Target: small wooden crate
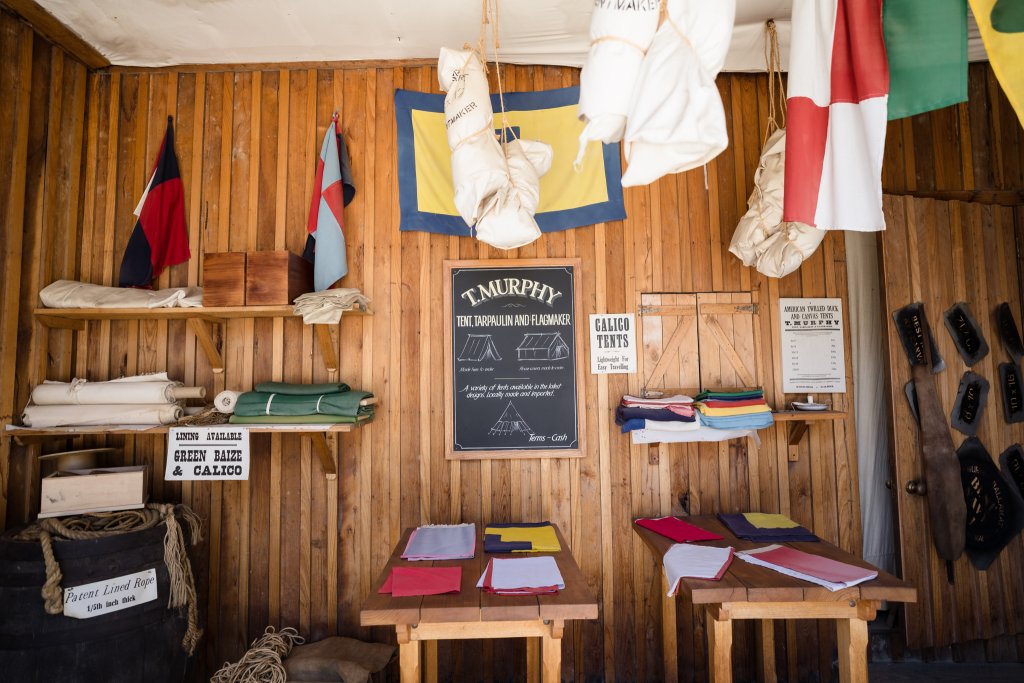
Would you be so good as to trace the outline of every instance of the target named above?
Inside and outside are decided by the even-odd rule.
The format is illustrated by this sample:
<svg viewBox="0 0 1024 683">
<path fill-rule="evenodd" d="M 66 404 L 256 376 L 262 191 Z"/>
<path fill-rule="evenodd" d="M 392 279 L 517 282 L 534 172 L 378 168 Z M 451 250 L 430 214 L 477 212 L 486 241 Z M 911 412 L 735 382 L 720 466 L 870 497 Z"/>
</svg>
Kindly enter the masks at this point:
<svg viewBox="0 0 1024 683">
<path fill-rule="evenodd" d="M 313 266 L 299 256 L 288 251 L 254 251 L 247 254 L 245 293 L 245 305 L 284 305 L 293 303 L 294 299 L 300 295 L 313 290 Z"/>
<path fill-rule="evenodd" d="M 245 252 L 213 252 L 204 254 L 203 275 L 203 307 L 241 306 L 246 304 L 246 286 L 247 256 Z"/>
<path fill-rule="evenodd" d="M 149 481 L 146 465 L 138 466 L 60 471 L 41 479 L 41 500 L 39 518 L 43 518 L 106 511 L 113 511 L 142 508 L 147 501 L 149 494 Z"/>
</svg>

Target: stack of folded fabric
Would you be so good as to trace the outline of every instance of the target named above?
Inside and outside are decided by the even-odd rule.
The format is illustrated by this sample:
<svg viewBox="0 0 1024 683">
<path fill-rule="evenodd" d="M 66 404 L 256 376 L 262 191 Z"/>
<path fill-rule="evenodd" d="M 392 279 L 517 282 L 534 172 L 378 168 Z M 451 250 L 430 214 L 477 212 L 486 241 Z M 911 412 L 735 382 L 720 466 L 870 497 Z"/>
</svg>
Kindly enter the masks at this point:
<svg viewBox="0 0 1024 683">
<path fill-rule="evenodd" d="M 680 434 L 693 432 L 701 428 L 694 411 L 693 398 L 680 394 L 661 398 L 647 398 L 625 395 L 616 410 L 615 421 L 621 428 L 622 433 L 632 433 L 643 431 L 662 433 L 666 435 L 665 441 L 685 440 Z"/>
<path fill-rule="evenodd" d="M 784 515 L 764 513 L 739 513 L 729 514 L 721 513 L 717 516 L 737 537 L 756 542 L 817 542 L 819 538 L 809 530 L 801 526 Z"/>
<path fill-rule="evenodd" d="M 487 592 L 499 595 L 536 595 L 557 593 L 566 587 L 554 556 L 545 556 L 507 559 L 501 558 L 490 558 L 483 574 L 476 586 Z"/>
<path fill-rule="evenodd" d="M 490 524 L 485 528 L 483 548 L 486 553 L 531 552 L 559 552 L 561 548 L 553 526 L 547 521 L 537 523 L 528 523 Z"/>
<path fill-rule="evenodd" d="M 242 394 L 237 397 L 230 422 L 238 424 L 325 424 L 354 423 L 372 418 L 374 411 L 372 393 L 352 389 L 344 383 L 312 384 L 295 384 L 280 382 L 264 382 L 256 385 L 256 390 Z"/>
<path fill-rule="evenodd" d="M 774 422 L 770 408 L 765 401 L 763 389 L 745 391 L 705 391 L 699 394 L 694 405 L 698 412 L 701 424 L 714 429 L 745 430 L 752 430 L 770 427 Z"/>
<path fill-rule="evenodd" d="M 39 429 L 67 426 L 108 425 L 144 425 L 173 424 L 184 415 L 181 400 L 187 397 L 200 397 L 206 392 L 200 387 L 183 387 L 182 383 L 170 380 L 165 372 L 95 382 L 79 379 L 68 382 L 47 381 L 35 387 L 21 417 L 24 426 Z"/>
<path fill-rule="evenodd" d="M 475 556 L 476 534 L 474 523 L 448 525 L 429 525 L 421 526 L 414 530 L 401 557 L 406 560 L 419 561 L 469 559 Z"/>
<path fill-rule="evenodd" d="M 395 566 L 377 593 L 390 594 L 396 597 L 406 597 L 460 593 L 461 587 L 462 567 L 411 567 Z"/>
</svg>

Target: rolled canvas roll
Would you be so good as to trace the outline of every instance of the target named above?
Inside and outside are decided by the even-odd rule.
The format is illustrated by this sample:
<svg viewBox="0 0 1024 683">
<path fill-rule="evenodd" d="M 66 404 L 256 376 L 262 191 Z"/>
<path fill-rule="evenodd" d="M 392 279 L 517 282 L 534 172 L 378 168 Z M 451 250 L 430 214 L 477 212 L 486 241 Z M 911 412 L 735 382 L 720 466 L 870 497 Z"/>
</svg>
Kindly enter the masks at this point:
<svg viewBox="0 0 1024 683">
<path fill-rule="evenodd" d="M 92 382 L 77 379 L 70 382 L 57 382 L 47 381 L 37 386 L 31 394 L 31 402 L 39 406 L 56 405 L 150 404 L 167 404 L 176 401 L 175 390 L 182 387 L 182 383 L 167 380 L 161 381 L 126 381 Z"/>
<path fill-rule="evenodd" d="M 233 413 L 239 397 L 243 392 L 226 390 L 219 393 L 214 399 L 214 407 L 219 413 L 229 414 Z"/>
<path fill-rule="evenodd" d="M 106 404 L 104 405 L 31 405 L 26 407 L 22 415 L 22 423 L 27 427 L 41 429 L 64 426 L 114 425 L 123 424 L 137 425 L 152 424 L 172 424 L 182 417 L 183 410 L 178 404 L 149 405 Z"/>
</svg>

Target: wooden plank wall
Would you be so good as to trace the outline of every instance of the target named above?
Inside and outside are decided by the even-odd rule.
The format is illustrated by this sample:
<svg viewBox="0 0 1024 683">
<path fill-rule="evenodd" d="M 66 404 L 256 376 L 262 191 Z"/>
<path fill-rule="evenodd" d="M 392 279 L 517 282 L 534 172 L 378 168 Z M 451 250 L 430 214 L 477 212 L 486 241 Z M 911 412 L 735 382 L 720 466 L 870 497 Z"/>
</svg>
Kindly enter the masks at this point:
<svg viewBox="0 0 1024 683">
<path fill-rule="evenodd" d="M 33 346 L 31 312 L 39 286 L 61 277 L 76 277 L 79 247 L 78 228 L 85 198 L 82 175 L 88 75 L 86 67 L 35 33 L 27 24 L 5 11 L 0 11 L 0 169 L 4 169 L 0 181 L 0 274 L 3 284 L 0 293 L 0 429 L 19 413 L 24 402 L 17 395 L 17 380 L 42 372 L 47 360 L 43 347 Z M 9 439 L 0 438 L 0 526 L 4 526 L 9 506 L 7 500 L 12 464 L 16 468 L 24 459 L 11 461 Z M 53 364 L 54 373 L 72 372 L 68 359 L 73 339 L 55 338 L 50 348 L 61 357 Z M 14 519 L 26 515 L 22 505 L 14 503 Z"/>
<path fill-rule="evenodd" d="M 440 364 L 431 362 L 441 351 L 441 261 L 447 258 L 576 257 L 583 259 L 583 315 L 596 311 L 634 311 L 641 291 L 761 291 L 762 358 L 769 400 L 783 403 L 773 355 L 778 296 L 846 296 L 843 241 L 832 236 L 797 276 L 766 282 L 727 253 L 726 246 L 749 193 L 767 112 L 765 79 L 749 75 L 720 78 L 734 144 L 710 166 L 626 193 L 629 221 L 554 234 L 518 251 L 502 253 L 468 239 L 398 232 L 393 88 L 437 91 L 434 68 L 381 66 L 377 68 L 292 68 L 230 71 L 174 70 L 102 73 L 91 75 L 81 219 L 45 225 L 76 235 L 77 278 L 110 285 L 134 219 L 131 214 L 164 131 L 166 114 L 173 114 L 195 257 L 164 276 L 162 284 L 198 284 L 202 250 L 302 248 L 315 155 L 331 112 L 339 109 L 359 193 L 345 212 L 351 284 L 371 296 L 375 316 L 346 318 L 340 326 L 341 377 L 382 397 L 377 419 L 370 427 L 342 437 L 339 483 L 328 487 L 307 442 L 295 437 L 257 437 L 250 482 L 168 485 L 153 481 L 158 497 L 183 499 L 210 521 L 200 571 L 208 628 L 206 668 L 238 656 L 247 641 L 268 625 L 294 625 L 314 639 L 337 632 L 387 639 L 386 631 L 365 632 L 356 627 L 359 604 L 404 527 L 426 522 L 552 519 L 565 530 L 587 579 L 603 600 L 603 620 L 574 627 L 566 640 L 565 677 L 613 680 L 660 680 L 656 566 L 629 526 L 633 516 L 677 512 L 684 494 L 692 513 L 749 509 L 783 510 L 850 551 L 860 543 L 852 420 L 812 430 L 796 463 L 787 461 L 783 430 L 768 431 L 758 453 L 736 444 L 668 448 L 659 465 L 649 465 L 646 448 L 632 447 L 611 422 L 613 407 L 636 379 L 620 375 L 587 377 L 590 455 L 580 460 L 449 462 L 443 458 Z M 86 333 L 50 332 L 46 377 L 103 379 L 124 373 L 163 370 L 209 390 L 246 389 L 263 378 L 314 381 L 326 379 L 309 330 L 296 321 L 232 321 L 223 340 L 227 372 L 214 376 L 182 323 L 126 322 L 92 324 Z M 503 680 L 523 674 L 524 645 L 498 641 L 479 647 L 441 646 L 439 658 L 443 678 Z M 832 630 L 806 622 L 779 629 L 780 656 L 793 680 L 832 674 Z M 579 72 L 560 68 L 507 68 L 509 90 L 553 88 L 575 83 Z M 678 647 L 688 681 L 705 677 L 703 622 L 685 617 Z M 162 468 L 161 438 L 123 440 L 129 459 Z M 738 666 L 741 673 L 753 671 L 750 630 L 739 631 Z M 30 379 L 17 385 L 15 406 L 26 401 Z M 34 482 L 33 460 L 25 458 L 23 487 Z M 22 294 L 27 307 L 36 290 L 26 286 Z M 24 495 L 18 517 L 34 504 Z"/>
</svg>

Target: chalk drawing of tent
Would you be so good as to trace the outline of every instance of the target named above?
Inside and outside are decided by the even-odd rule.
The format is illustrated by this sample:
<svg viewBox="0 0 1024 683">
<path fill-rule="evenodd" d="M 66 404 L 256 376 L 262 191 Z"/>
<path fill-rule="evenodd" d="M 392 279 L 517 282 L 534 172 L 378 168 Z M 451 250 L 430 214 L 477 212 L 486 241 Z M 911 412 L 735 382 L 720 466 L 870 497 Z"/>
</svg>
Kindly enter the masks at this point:
<svg viewBox="0 0 1024 683">
<path fill-rule="evenodd" d="M 501 416 L 488 432 L 492 435 L 510 436 L 516 433 L 523 433 L 531 436 L 535 434 L 533 431 L 521 416 L 510 400 Z"/>
<path fill-rule="evenodd" d="M 548 333 L 531 333 L 525 334 L 522 341 L 516 348 L 519 360 L 557 360 L 567 358 L 569 354 L 569 348 L 559 332 L 550 332 Z"/>
<path fill-rule="evenodd" d="M 497 361 L 502 360 L 490 334 L 471 334 L 467 336 L 465 344 L 458 357 L 458 361 L 469 362 L 476 362 L 488 360 Z"/>
</svg>

